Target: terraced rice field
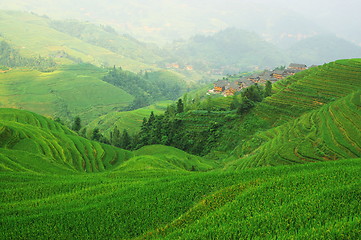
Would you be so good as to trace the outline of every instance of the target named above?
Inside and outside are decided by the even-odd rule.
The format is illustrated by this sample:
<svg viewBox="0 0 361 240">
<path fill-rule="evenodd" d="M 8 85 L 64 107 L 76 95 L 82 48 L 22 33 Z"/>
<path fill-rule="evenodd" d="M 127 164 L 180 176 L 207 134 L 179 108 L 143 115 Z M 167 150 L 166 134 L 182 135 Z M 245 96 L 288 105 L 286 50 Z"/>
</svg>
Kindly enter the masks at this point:
<svg viewBox="0 0 361 240">
<path fill-rule="evenodd" d="M 342 60 L 312 69 L 280 82 L 276 84 L 276 93 L 257 106 L 254 112 L 255 116 L 277 127 L 264 131 L 260 131 L 248 139 L 244 144 L 237 147 L 235 152 L 242 153 L 238 159 L 228 164 L 229 168 L 243 168 L 259 166 L 300 163 L 361 157 L 361 138 L 360 134 L 361 112 L 360 102 L 361 82 L 361 60 L 354 60 Z"/>
<path fill-rule="evenodd" d="M 78 136 L 65 127 L 46 118 L 29 112 L 11 109 L 1 109 L 0 114 L 1 118 L 0 123 L 0 144 L 1 150 L 7 151 L 11 150 L 14 151 L 14 160 L 11 155 L 7 155 L 7 161 L 1 165 L 1 169 L 11 171 L 19 165 L 19 160 L 16 160 L 16 156 L 23 152 L 36 158 L 37 155 L 40 159 L 47 159 L 47 163 L 55 162 L 59 165 L 64 165 L 73 171 L 98 172 L 113 168 L 122 162 L 132 157 L 132 153 L 125 150 L 114 148 L 107 145 L 92 141 L 87 140 Z M 26 162 L 26 159 L 21 160 Z"/>
<path fill-rule="evenodd" d="M 274 116 L 277 114 L 288 119 L 291 118 L 298 117 L 304 112 L 318 108 L 341 97 L 343 97 L 361 88 L 361 59 L 352 59 L 350 60 L 341 60 L 310 69 L 287 79 L 276 84 L 276 93 L 265 100 L 263 104 L 258 108 L 257 114 L 269 119 L 278 119 L 281 116 Z M 265 113 L 273 115 L 267 117 L 262 115 Z"/>
</svg>

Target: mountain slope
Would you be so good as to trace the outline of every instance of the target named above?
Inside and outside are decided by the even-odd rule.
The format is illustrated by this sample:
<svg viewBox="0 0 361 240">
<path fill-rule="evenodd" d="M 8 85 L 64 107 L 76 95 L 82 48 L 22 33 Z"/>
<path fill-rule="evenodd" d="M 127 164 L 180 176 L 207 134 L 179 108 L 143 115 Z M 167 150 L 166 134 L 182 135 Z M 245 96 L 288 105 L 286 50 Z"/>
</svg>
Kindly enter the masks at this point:
<svg viewBox="0 0 361 240">
<path fill-rule="evenodd" d="M 185 63 L 190 63 L 200 69 L 215 69 L 219 68 L 224 70 L 229 72 L 239 72 L 240 69 L 251 69 L 255 66 L 262 68 L 270 66 L 272 67 L 285 64 L 287 62 L 287 56 L 282 53 L 283 52 L 270 43 L 263 40 L 256 34 L 237 29 L 227 29 L 210 36 L 204 36 L 200 35 L 192 38 L 188 41 L 179 43 L 172 48 L 175 55 L 180 57 Z"/>
<path fill-rule="evenodd" d="M 149 50 L 141 44 L 133 39 L 119 36 L 115 34 L 108 33 L 118 45 L 124 45 L 115 52 L 107 49 L 87 42 L 63 32 L 57 30 L 52 27 L 52 21 L 48 18 L 38 16 L 34 14 L 20 12 L 4 11 L 0 11 L 0 28 L 1 38 L 12 43 L 20 52 L 26 56 L 36 56 L 40 55 L 44 57 L 53 56 L 57 62 L 67 64 L 82 61 L 91 63 L 99 66 L 104 65 L 111 66 L 116 65 L 132 71 L 138 71 L 142 69 L 154 68 L 146 63 L 138 56 L 142 53 L 132 53 L 131 49 L 137 48 L 141 52 L 149 53 Z M 85 24 L 85 26 L 90 25 L 90 34 L 96 34 L 98 28 L 90 24 Z M 90 39 L 97 40 L 96 36 L 89 36 Z M 155 59 L 160 59 L 155 55 L 150 55 Z"/>
<path fill-rule="evenodd" d="M 361 157 L 361 127 L 359 123 L 361 122 L 361 101 L 360 103 L 361 92 L 356 92 L 335 102 L 330 103 L 319 109 L 305 114 L 295 120 L 261 133 L 254 136 L 262 144 L 245 157 L 231 163 L 227 164 L 227 168 L 234 166 L 240 168 L 262 166 L 301 163 L 334 160 Z"/>
<path fill-rule="evenodd" d="M 233 129 L 234 133 L 229 137 L 238 138 L 238 143 L 233 142 L 235 148 L 233 153 L 237 156 L 236 164 L 230 164 L 237 167 L 273 165 L 298 162 L 345 158 L 351 158 L 359 155 L 359 137 L 352 133 L 360 127 L 358 123 L 361 115 L 358 100 L 361 87 L 361 62 L 360 59 L 341 60 L 302 72 L 294 76 L 274 84 L 275 93 L 262 102 Z M 340 147 L 344 150 L 340 150 L 338 141 L 342 141 L 346 145 Z M 226 144 L 228 140 L 226 135 L 223 140 Z"/>
<path fill-rule="evenodd" d="M 359 58 L 361 55 L 361 47 L 358 46 L 346 40 L 337 37 L 330 34 L 321 34 L 299 41 L 294 44 L 288 49 L 288 53 L 292 61 L 304 63 L 308 65 L 321 64 L 339 59 L 348 58 Z"/>
</svg>

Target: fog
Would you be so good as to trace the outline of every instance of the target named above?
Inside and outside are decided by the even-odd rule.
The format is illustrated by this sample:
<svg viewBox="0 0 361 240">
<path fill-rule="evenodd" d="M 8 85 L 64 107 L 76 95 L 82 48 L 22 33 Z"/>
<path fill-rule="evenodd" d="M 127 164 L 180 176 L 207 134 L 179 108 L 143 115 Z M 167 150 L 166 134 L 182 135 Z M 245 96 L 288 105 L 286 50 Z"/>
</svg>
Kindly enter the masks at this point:
<svg viewBox="0 0 361 240">
<path fill-rule="evenodd" d="M 30 11 L 41 15 L 45 14 L 52 18 L 61 19 L 68 18 L 84 20 L 96 23 L 111 25 L 121 32 L 130 34 L 142 40 L 163 44 L 181 38 L 187 38 L 196 34 L 206 34 L 213 33 L 228 27 L 237 27 L 258 33 L 267 40 L 281 45 L 324 32 L 331 33 L 361 46 L 361 13 L 361 0 L 305 0 L 301 1 L 291 0 L 254 0 L 250 1 L 244 0 L 199 0 L 195 1 L 191 0 L 82 0 L 75 1 L 71 0 L 56 1 L 44 0 L 0 0 L 0 8 Z"/>
</svg>

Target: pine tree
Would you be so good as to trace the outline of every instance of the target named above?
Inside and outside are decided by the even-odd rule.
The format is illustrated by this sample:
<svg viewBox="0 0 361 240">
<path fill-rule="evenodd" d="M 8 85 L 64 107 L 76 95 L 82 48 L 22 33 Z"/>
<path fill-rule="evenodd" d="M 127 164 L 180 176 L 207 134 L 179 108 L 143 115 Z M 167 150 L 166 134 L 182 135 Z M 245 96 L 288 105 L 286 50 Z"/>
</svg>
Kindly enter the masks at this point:
<svg viewBox="0 0 361 240">
<path fill-rule="evenodd" d="M 184 112 L 184 105 L 182 99 L 179 99 L 177 103 L 177 113 L 181 113 Z"/>
<path fill-rule="evenodd" d="M 111 133 L 110 141 L 113 146 L 115 146 L 119 147 L 120 143 L 120 138 L 121 138 L 119 129 L 118 129 L 116 125 L 114 129 Z"/>
<path fill-rule="evenodd" d="M 81 120 L 79 116 L 77 116 L 74 120 L 72 127 L 72 131 L 73 130 L 77 132 L 81 129 Z"/>
<path fill-rule="evenodd" d="M 126 149 L 130 149 L 131 141 L 131 139 L 129 135 L 127 130 L 125 129 L 124 129 L 121 137 L 121 141 L 120 148 Z"/>
<path fill-rule="evenodd" d="M 149 118 L 147 122 L 147 126 L 151 126 L 154 122 L 155 120 L 155 116 L 153 111 L 152 110 Z"/>
<path fill-rule="evenodd" d="M 265 87 L 264 97 L 266 97 L 271 96 L 272 92 L 272 83 L 269 81 L 267 81 Z"/>
</svg>

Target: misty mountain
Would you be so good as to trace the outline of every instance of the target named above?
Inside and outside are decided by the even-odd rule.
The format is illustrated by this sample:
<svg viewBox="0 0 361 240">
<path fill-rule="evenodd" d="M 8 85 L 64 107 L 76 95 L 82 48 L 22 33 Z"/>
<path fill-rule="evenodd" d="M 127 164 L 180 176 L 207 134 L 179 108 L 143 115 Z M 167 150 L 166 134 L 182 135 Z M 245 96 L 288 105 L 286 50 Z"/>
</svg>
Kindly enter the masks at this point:
<svg viewBox="0 0 361 240">
<path fill-rule="evenodd" d="M 234 28 L 230 28 L 209 36 L 201 35 L 196 36 L 187 41 L 180 42 L 176 42 L 172 49 L 173 54 L 183 60 L 186 64 L 190 64 L 199 69 L 222 69 L 226 73 L 237 72 L 241 70 L 250 70 L 255 69 L 256 66 L 261 68 L 268 67 L 273 67 L 278 65 L 282 65 L 288 62 L 288 58 L 282 51 L 272 44 L 265 41 L 259 36 L 257 34 Z"/>
<path fill-rule="evenodd" d="M 71 0 L 56 1 L 40 0 L 1 0 L 1 8 L 31 11 L 41 14 L 45 14 L 52 18 L 61 19 L 77 19 L 112 26 L 121 32 L 130 34 L 143 41 L 161 44 L 181 38 L 186 39 L 197 34 L 210 34 L 230 27 L 234 27 L 256 32 L 264 38 L 282 46 L 288 47 L 296 41 L 328 31 L 342 36 L 361 44 L 361 32 L 354 30 L 359 28 L 361 20 L 357 10 L 360 5 L 356 0 L 345 0 L 338 3 L 322 0 L 316 2 L 309 0 L 300 1 L 278 0 L 273 1 L 259 0 L 250 1 L 242 0 L 217 0 L 211 1 L 201 0 L 197 1 L 185 0 L 151 0 L 147 1 L 141 0 L 115 0 L 93 1 L 80 0 L 75 2 Z"/>
<path fill-rule="evenodd" d="M 107 49 L 115 53 L 121 54 L 134 60 L 150 64 L 154 64 L 162 60 L 161 55 L 164 53 L 156 46 L 142 42 L 128 35 L 119 33 L 113 28 L 108 25 L 98 25 L 87 22 L 83 22 L 75 20 L 60 20 L 56 21 L 51 21 L 49 25 L 51 27 L 58 31 L 62 32 L 91 44 Z"/>
<path fill-rule="evenodd" d="M 300 62 L 304 63 L 308 65 L 315 64 L 321 64 L 339 59 L 354 58 L 361 58 L 361 47 L 358 46 L 348 41 L 329 34 L 322 34 L 324 35 L 319 35 L 302 40 L 298 42 L 288 49 L 288 53 L 291 59 L 296 62 Z"/>
</svg>

